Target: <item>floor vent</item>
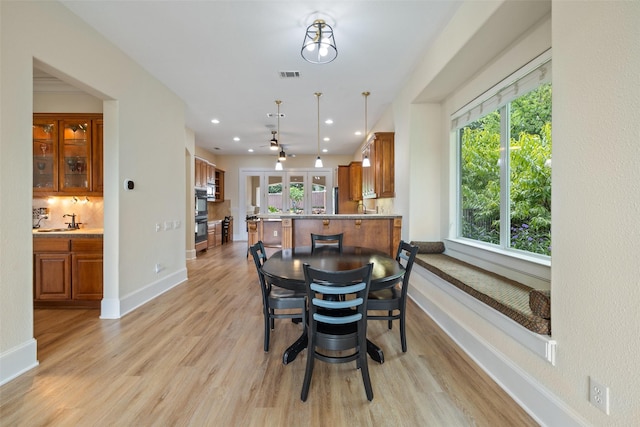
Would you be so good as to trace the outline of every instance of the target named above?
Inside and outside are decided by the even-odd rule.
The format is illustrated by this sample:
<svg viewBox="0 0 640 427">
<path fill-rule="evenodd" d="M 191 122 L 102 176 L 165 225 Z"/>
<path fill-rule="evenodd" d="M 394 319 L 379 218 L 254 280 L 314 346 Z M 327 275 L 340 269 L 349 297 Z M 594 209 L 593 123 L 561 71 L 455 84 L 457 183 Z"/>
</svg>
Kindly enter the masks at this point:
<svg viewBox="0 0 640 427">
<path fill-rule="evenodd" d="M 279 74 L 280 74 L 280 78 L 299 78 L 300 76 L 300 72 L 298 71 L 280 71 Z"/>
</svg>

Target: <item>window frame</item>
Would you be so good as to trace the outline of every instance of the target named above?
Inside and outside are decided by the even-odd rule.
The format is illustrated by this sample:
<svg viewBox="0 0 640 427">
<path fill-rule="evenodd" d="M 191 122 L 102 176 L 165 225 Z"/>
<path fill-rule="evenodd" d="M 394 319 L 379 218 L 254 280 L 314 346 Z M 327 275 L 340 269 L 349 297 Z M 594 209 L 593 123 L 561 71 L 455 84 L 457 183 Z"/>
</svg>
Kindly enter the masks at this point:
<svg viewBox="0 0 640 427">
<path fill-rule="evenodd" d="M 510 247 L 510 209 L 508 201 L 510 184 L 509 145 L 509 138 L 504 136 L 509 128 L 510 115 L 509 106 L 512 101 L 546 83 L 551 83 L 551 52 L 549 49 L 507 77 L 451 115 L 450 141 L 453 155 L 452 182 L 455 186 L 452 190 L 453 201 L 452 206 L 454 217 L 451 226 L 447 249 L 455 256 L 482 267 L 501 270 L 506 275 L 534 284 L 546 283 L 549 287 L 551 257 Z M 505 118 L 501 123 L 500 160 L 505 167 L 500 168 L 500 245 L 462 237 L 462 215 L 461 172 L 462 162 L 460 136 L 460 129 L 497 109 Z M 524 89 L 518 87 L 519 82 L 523 82 Z"/>
</svg>

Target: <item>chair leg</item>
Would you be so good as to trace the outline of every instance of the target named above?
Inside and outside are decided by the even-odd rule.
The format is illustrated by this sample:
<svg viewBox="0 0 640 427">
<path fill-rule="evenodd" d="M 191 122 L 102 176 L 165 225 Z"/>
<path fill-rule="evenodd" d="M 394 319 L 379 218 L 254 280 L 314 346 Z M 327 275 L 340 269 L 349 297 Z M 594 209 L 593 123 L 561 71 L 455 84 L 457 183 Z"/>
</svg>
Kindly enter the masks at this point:
<svg viewBox="0 0 640 427">
<path fill-rule="evenodd" d="M 406 332 L 405 311 L 403 310 L 400 314 L 400 334 L 402 351 L 405 352 L 407 351 Z"/>
<path fill-rule="evenodd" d="M 361 355 L 358 360 L 359 361 L 360 369 L 363 380 L 364 385 L 367 398 L 371 402 L 373 398 L 373 393 L 368 368 L 367 359 L 367 355 L 366 351 L 361 353 Z"/>
<path fill-rule="evenodd" d="M 392 320 L 388 320 L 388 329 L 391 330 L 392 328 Z M 390 318 L 393 314 L 393 311 L 391 310 L 388 311 L 388 315 Z"/>
<path fill-rule="evenodd" d="M 306 402 L 308 395 L 312 375 L 314 366 L 315 354 L 315 343 L 313 339 L 309 337 L 309 343 L 307 350 L 307 361 L 304 380 L 302 389 L 301 394 L 301 401 Z"/>
<path fill-rule="evenodd" d="M 264 351 L 267 352 L 269 351 L 270 333 L 270 319 L 267 313 L 265 313 L 264 320 Z"/>
</svg>

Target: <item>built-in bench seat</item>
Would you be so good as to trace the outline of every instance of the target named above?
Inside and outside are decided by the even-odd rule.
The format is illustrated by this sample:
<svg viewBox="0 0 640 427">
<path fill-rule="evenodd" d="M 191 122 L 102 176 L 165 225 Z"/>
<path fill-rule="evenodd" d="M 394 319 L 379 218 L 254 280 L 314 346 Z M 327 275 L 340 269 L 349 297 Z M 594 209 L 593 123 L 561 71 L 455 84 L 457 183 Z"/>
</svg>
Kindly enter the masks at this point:
<svg viewBox="0 0 640 427">
<path fill-rule="evenodd" d="M 443 242 L 410 242 L 420 247 L 415 263 L 419 265 L 448 282 L 517 322 L 530 330 L 539 334 L 550 335 L 551 331 L 550 312 L 550 294 L 548 290 L 537 290 L 518 282 L 451 257 L 443 253 L 445 249 Z"/>
</svg>

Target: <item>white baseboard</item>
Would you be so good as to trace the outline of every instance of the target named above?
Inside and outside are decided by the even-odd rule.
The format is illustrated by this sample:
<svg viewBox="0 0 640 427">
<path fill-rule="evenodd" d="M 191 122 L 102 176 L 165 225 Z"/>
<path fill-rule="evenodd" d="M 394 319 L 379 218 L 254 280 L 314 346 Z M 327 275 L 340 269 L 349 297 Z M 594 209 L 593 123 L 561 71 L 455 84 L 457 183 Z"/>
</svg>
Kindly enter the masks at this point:
<svg viewBox="0 0 640 427">
<path fill-rule="evenodd" d="M 162 294 L 187 280 L 187 269 L 183 268 L 156 281 L 143 288 L 124 296 L 120 299 L 102 299 L 102 312 L 100 317 L 104 319 L 117 319 L 123 316 Z"/>
<path fill-rule="evenodd" d="M 440 287 L 432 282 L 439 277 L 418 265 L 414 264 L 412 272 L 409 296 L 426 314 L 430 316 L 449 337 L 470 357 L 508 394 L 532 417 L 543 426 L 561 426 L 566 427 L 577 426 L 583 426 L 587 424 L 583 419 L 556 396 L 517 364 L 496 350 L 496 348 L 461 322 L 455 314 L 441 305 L 429 295 L 436 293 L 442 295 Z M 469 310 L 468 304 L 456 300 L 455 295 L 445 292 L 461 310 Z M 507 338 L 509 334 L 496 327 Z M 450 283 L 448 287 L 455 288 Z M 476 300 L 479 304 L 483 303 Z"/>
<path fill-rule="evenodd" d="M 37 341 L 33 338 L 1 354 L 0 355 L 0 386 L 12 380 L 20 375 L 37 366 L 39 363 L 37 359 Z"/>
</svg>

